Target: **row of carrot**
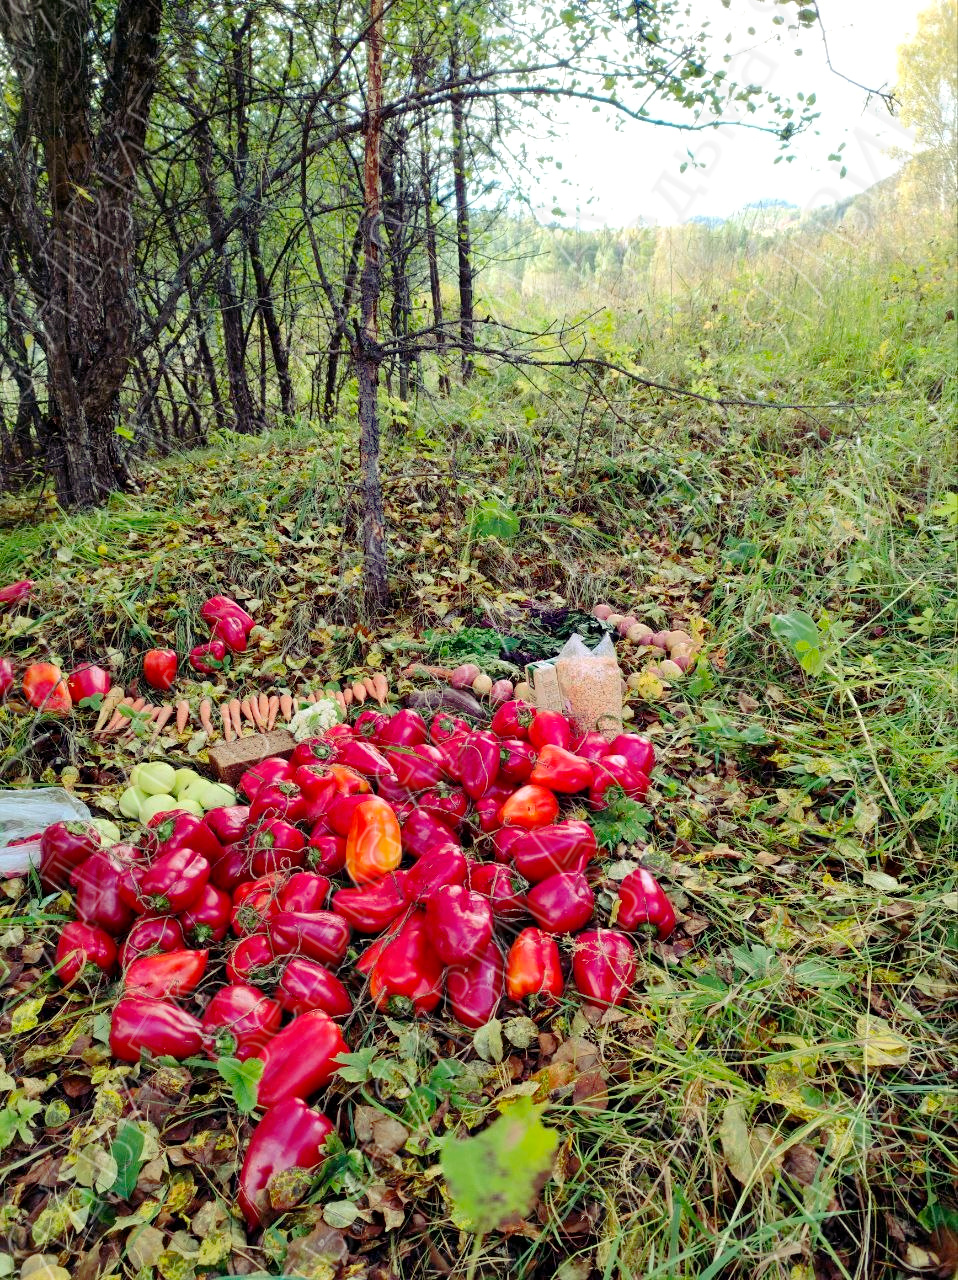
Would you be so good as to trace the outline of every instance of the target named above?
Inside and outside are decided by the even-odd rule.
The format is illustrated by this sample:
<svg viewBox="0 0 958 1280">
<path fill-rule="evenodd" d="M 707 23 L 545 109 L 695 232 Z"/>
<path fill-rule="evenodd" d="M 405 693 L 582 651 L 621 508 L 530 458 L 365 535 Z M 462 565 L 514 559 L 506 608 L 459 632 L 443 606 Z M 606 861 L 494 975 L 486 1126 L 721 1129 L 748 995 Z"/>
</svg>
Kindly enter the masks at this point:
<svg viewBox="0 0 958 1280">
<path fill-rule="evenodd" d="M 314 703 L 322 697 L 333 697 L 345 711 L 350 705 L 364 703 L 368 698 L 383 706 L 389 695 L 389 684 L 382 672 L 336 690 L 313 690 L 295 697 L 288 692 L 254 694 L 242 699 L 234 697 L 215 706 L 211 698 L 203 697 L 197 705 L 196 714 L 201 729 L 210 737 L 220 733 L 228 743 L 242 736 L 245 726 L 257 732 L 268 732 L 274 728 L 279 718 L 288 723 L 301 705 Z M 175 716 L 175 730 L 182 734 L 194 718 L 190 700 L 180 699 L 175 704 L 149 705 L 145 698 L 127 695 L 122 686 L 113 686 L 103 699 L 93 732 L 103 736 L 120 733 L 133 734 L 137 723 L 152 729 L 151 740 L 155 740 Z"/>
</svg>

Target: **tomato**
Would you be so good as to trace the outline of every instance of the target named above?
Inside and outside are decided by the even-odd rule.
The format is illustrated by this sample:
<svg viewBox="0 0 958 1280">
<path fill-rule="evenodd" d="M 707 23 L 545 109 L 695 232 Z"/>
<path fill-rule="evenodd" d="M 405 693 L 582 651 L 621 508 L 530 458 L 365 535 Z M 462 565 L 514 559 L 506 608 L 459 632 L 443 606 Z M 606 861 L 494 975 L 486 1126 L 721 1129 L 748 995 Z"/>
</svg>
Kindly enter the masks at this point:
<svg viewBox="0 0 958 1280">
<path fill-rule="evenodd" d="M 72 699 L 60 668 L 50 663 L 39 662 L 29 665 L 23 675 L 23 694 L 29 705 L 37 709 L 52 713 L 66 713 L 72 708 Z"/>
</svg>

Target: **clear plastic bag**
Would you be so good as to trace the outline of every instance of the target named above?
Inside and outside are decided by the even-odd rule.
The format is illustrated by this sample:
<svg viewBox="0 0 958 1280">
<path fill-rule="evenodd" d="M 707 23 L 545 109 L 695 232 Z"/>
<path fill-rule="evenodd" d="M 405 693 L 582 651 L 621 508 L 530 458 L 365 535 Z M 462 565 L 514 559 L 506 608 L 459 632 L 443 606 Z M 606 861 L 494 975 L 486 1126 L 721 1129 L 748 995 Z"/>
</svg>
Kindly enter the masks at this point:
<svg viewBox="0 0 958 1280">
<path fill-rule="evenodd" d="M 597 731 L 610 740 L 623 730 L 622 674 L 617 662 L 614 645 L 606 634 L 595 648 L 590 650 L 580 635 L 576 634 L 570 638 L 558 655 L 555 664 L 560 689 L 569 707 L 569 714 L 581 733 Z"/>
<path fill-rule="evenodd" d="M 90 821 L 91 813 L 85 804 L 63 788 L 53 787 L 37 789 L 7 790 L 0 791 L 0 877 L 9 877 L 23 874 L 39 862 L 40 844 L 39 835 L 49 826 L 57 822 L 82 820 Z M 36 839 L 7 848 L 13 841 L 35 835 Z"/>
</svg>

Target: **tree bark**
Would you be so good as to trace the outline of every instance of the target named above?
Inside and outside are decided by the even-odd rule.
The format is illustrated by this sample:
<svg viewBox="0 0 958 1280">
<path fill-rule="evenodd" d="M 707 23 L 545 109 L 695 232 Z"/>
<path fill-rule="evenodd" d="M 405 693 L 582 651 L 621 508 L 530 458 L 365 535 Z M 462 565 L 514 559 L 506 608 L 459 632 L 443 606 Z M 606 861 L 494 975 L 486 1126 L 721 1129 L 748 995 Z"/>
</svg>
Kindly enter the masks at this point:
<svg viewBox="0 0 958 1280">
<path fill-rule="evenodd" d="M 387 571 L 384 504 L 380 470 L 380 428 L 377 399 L 379 371 L 382 358 L 378 337 L 378 308 L 381 288 L 379 253 L 380 229 L 380 154 L 382 119 L 382 34 L 383 0 L 370 0 L 368 29 L 366 35 L 367 61 L 367 113 L 364 156 L 363 269 L 360 284 L 361 322 L 353 345 L 359 385 L 360 460 L 363 504 L 363 592 L 366 617 L 371 621 L 381 615 L 388 605 L 389 595 Z"/>
<path fill-rule="evenodd" d="M 474 287 L 471 257 L 471 241 L 466 170 L 466 154 L 464 104 L 460 94 L 454 91 L 449 98 L 452 121 L 452 149 L 457 235 L 458 282 L 460 305 L 460 339 L 462 355 L 461 372 L 463 384 L 467 384 L 473 374 L 474 326 Z M 454 47 L 451 73 L 454 80 L 458 76 L 457 59 Z"/>
<path fill-rule="evenodd" d="M 421 132 L 420 155 L 425 231 L 425 241 L 436 342 L 439 370 L 439 389 L 442 394 L 449 395 L 451 391 L 449 374 L 445 364 L 446 341 L 438 260 L 436 229 L 433 213 L 432 173 L 429 164 L 424 124 Z"/>
</svg>

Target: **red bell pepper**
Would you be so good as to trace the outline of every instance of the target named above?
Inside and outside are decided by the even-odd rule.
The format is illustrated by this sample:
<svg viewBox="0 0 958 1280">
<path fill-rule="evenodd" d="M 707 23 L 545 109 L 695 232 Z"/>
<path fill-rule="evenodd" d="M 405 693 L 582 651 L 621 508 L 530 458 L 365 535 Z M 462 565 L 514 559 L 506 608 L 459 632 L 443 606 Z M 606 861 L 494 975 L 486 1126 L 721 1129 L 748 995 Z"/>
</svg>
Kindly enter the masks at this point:
<svg viewBox="0 0 958 1280">
<path fill-rule="evenodd" d="M 247 634 L 254 626 L 255 622 L 251 615 L 235 601 L 228 597 L 215 595 L 207 599 L 201 607 L 199 611 L 201 618 L 212 626 L 222 618 L 232 617 L 238 620 L 242 625 Z"/>
<path fill-rule="evenodd" d="M 185 935 L 198 946 L 205 946 L 212 942 L 219 942 L 225 937 L 229 927 L 232 908 L 232 903 L 229 893 L 208 882 L 204 887 L 198 899 L 180 918 Z"/>
<path fill-rule="evenodd" d="M 468 881 L 470 889 L 489 901 L 494 917 L 508 921 L 519 919 L 528 914 L 525 896 L 526 882 L 510 867 L 495 862 L 470 864 Z"/>
<path fill-rule="evenodd" d="M 594 912 L 594 894 L 582 872 L 564 872 L 550 876 L 536 884 L 529 890 L 526 896 L 529 911 L 541 928 L 552 933 L 576 933 L 591 919 Z"/>
<path fill-rule="evenodd" d="M 530 776 L 530 782 L 556 792 L 570 794 L 587 789 L 593 781 L 594 767 L 592 763 L 579 757 L 567 749 L 547 743 L 539 751 L 538 758 Z"/>
<path fill-rule="evenodd" d="M 369 992 L 376 1004 L 399 1016 L 431 1012 L 440 1001 L 442 990 L 443 966 L 432 945 L 427 931 L 425 912 L 414 911 L 398 931 L 379 949 L 369 974 Z"/>
<path fill-rule="evenodd" d="M 240 841 L 245 835 L 250 811 L 247 805 L 234 805 L 217 807 L 207 811 L 204 816 L 203 821 L 223 847 Z"/>
<path fill-rule="evenodd" d="M 506 968 L 506 988 L 510 999 L 518 1002 L 529 996 L 559 997 L 564 988 L 559 951 L 555 939 L 540 929 L 531 927 L 524 930 L 516 937 L 508 954 Z"/>
<path fill-rule="evenodd" d="M 79 704 L 82 700 L 99 695 L 105 695 L 109 690 L 112 684 L 112 679 L 109 673 L 103 668 L 97 665 L 89 664 L 79 668 L 70 674 L 67 681 L 67 688 L 73 702 Z"/>
<path fill-rule="evenodd" d="M 412 810 L 401 826 L 401 842 L 403 850 L 415 858 L 420 858 L 438 849 L 447 848 L 457 849 L 461 847 L 459 840 L 447 824 L 428 810 L 417 808 Z"/>
<path fill-rule="evenodd" d="M 324 816 L 328 826 L 334 833 L 343 837 L 348 837 L 357 810 L 377 798 L 369 794 L 356 793 L 349 795 L 335 797 Z"/>
<path fill-rule="evenodd" d="M 528 740 L 529 730 L 536 715 L 535 710 L 523 700 L 510 700 L 502 704 L 493 715 L 490 727 L 492 732 L 502 739 Z"/>
<path fill-rule="evenodd" d="M 499 812 L 502 822 L 508 825 L 531 829 L 547 825 L 555 821 L 559 811 L 558 803 L 553 792 L 535 784 L 530 783 L 521 787 L 510 796 L 501 807 Z"/>
<path fill-rule="evenodd" d="M 429 743 L 421 743 L 414 748 L 403 746 L 387 746 L 384 752 L 398 785 L 414 792 L 421 792 L 435 787 L 446 778 L 448 771 L 448 760 L 441 749 Z"/>
<path fill-rule="evenodd" d="M 115 1006 L 112 1015 L 109 1042 L 112 1055 L 120 1061 L 136 1063 L 144 1050 L 155 1057 L 168 1056 L 181 1060 L 197 1055 L 203 1046 L 204 1034 L 200 1021 L 188 1012 L 166 1001 L 144 996 L 123 996 Z"/>
<path fill-rule="evenodd" d="M 493 732 L 475 731 L 464 740 L 459 757 L 459 774 L 465 791 L 473 800 L 477 800 L 488 791 L 495 781 L 499 771 L 500 755 L 500 740 Z"/>
<path fill-rule="evenodd" d="M 607 793 L 620 791 L 630 798 L 640 798 L 646 794 L 651 784 L 649 778 L 635 770 L 632 764 L 624 757 L 609 754 L 594 764 L 595 775 L 593 782 L 589 789 L 589 802 L 594 808 L 601 809 L 607 807 L 608 803 Z"/>
<path fill-rule="evenodd" d="M 287 881 L 287 874 L 282 871 L 274 871 L 238 885 L 233 894 L 230 921 L 234 933 L 241 936 L 265 932 L 267 923 L 280 909 L 279 896 Z"/>
<path fill-rule="evenodd" d="M 528 731 L 528 737 L 535 749 L 540 752 L 547 745 L 554 745 L 567 749 L 571 746 L 572 726 L 567 717 L 560 712 L 543 710 L 536 712 Z"/>
<path fill-rule="evenodd" d="M 227 956 L 226 971 L 230 984 L 267 984 L 275 980 L 277 958 L 290 952 L 280 947 L 265 934 L 255 934 L 242 938 Z"/>
<path fill-rule="evenodd" d="M 385 776 L 377 780 L 377 789 L 379 796 L 397 808 L 401 805 L 416 804 L 423 793 L 415 793 L 408 788 L 400 785 L 394 776 Z"/>
<path fill-rule="evenodd" d="M 675 929 L 676 917 L 674 909 L 666 894 L 652 874 L 644 868 L 638 868 L 626 876 L 620 884 L 617 909 L 613 914 L 613 923 L 623 930 L 633 932 L 641 925 L 646 923 L 654 926 L 660 940 L 666 940 Z"/>
<path fill-rule="evenodd" d="M 260 1054 L 268 1042 L 280 1029 L 283 1010 L 277 1001 L 269 998 L 257 987 L 243 983 L 235 983 L 221 988 L 213 996 L 202 1015 L 201 1024 L 211 1041 L 208 1051 L 211 1057 L 230 1056 L 242 1061 Z"/>
<path fill-rule="evenodd" d="M 279 905 L 281 909 L 298 912 L 311 912 L 323 909 L 330 892 L 331 882 L 327 876 L 310 871 L 300 871 L 292 874 L 279 891 Z"/>
<path fill-rule="evenodd" d="M 624 733 L 614 738 L 608 746 L 608 754 L 621 756 L 628 760 L 636 772 L 649 776 L 655 762 L 655 752 L 653 744 L 647 739 L 638 734 Z"/>
<path fill-rule="evenodd" d="M 388 718 L 384 713 L 365 707 L 359 714 L 354 722 L 352 727 L 354 735 L 365 740 L 377 740 L 380 731 L 385 724 Z"/>
<path fill-rule="evenodd" d="M 217 637 L 208 642 L 194 647 L 188 655 L 189 662 L 194 671 L 200 674 L 210 675 L 215 674 L 223 670 L 227 654 L 227 648 L 224 642 Z"/>
<path fill-rule="evenodd" d="M 182 949 L 186 948 L 186 941 L 181 923 L 177 918 L 168 916 L 157 917 L 149 916 L 137 918 L 129 929 L 120 951 L 120 965 L 123 970 L 137 957 Z"/>
<path fill-rule="evenodd" d="M 20 580 L 0 589 L 0 605 L 17 604 L 27 599 L 31 593 L 35 584 L 33 580 Z"/>
<path fill-rule="evenodd" d="M 445 846 L 424 854 L 406 875 L 405 890 L 408 901 L 426 902 L 437 889 L 445 885 L 462 885 L 466 883 L 468 864 L 462 850 L 455 846 Z"/>
<path fill-rule="evenodd" d="M 445 743 L 460 740 L 472 733 L 472 726 L 462 718 L 452 716 L 445 712 L 440 711 L 433 718 L 429 727 L 429 739 L 435 746 L 441 746 Z"/>
<path fill-rule="evenodd" d="M 612 929 L 597 929 L 579 933 L 576 938 L 572 964 L 573 977 L 577 988 L 585 999 L 595 1004 L 619 1005 L 630 991 L 637 972 L 637 960 L 634 946 L 625 934 Z"/>
<path fill-rule="evenodd" d="M 527 833 L 525 828 L 517 827 L 502 827 L 494 833 L 492 838 L 493 856 L 497 863 L 510 866 L 514 864 L 514 850 Z"/>
<path fill-rule="evenodd" d="M 597 853 L 597 844 L 594 832 L 587 822 L 571 820 L 524 832 L 511 844 L 510 851 L 517 871 L 530 882 L 539 882 L 558 872 L 581 871 Z"/>
<path fill-rule="evenodd" d="M 320 911 L 312 913 L 280 911 L 268 922 L 267 935 L 275 948 L 288 953 L 299 953 L 327 965 L 338 965 L 344 958 L 350 937 L 350 926 L 342 916 L 330 911 Z"/>
<path fill-rule="evenodd" d="M 591 730 L 573 743 L 572 749 L 577 756 L 595 763 L 609 753 L 609 744 L 602 734 Z"/>
<path fill-rule="evenodd" d="M 148 996 L 161 999 L 188 995 L 195 990 L 205 973 L 209 954 L 207 950 L 180 950 L 149 956 L 141 956 L 131 961 L 124 973 L 124 991 L 129 995 Z"/>
<path fill-rule="evenodd" d="M 310 766 L 325 766 L 334 760 L 336 749 L 335 743 L 322 736 L 313 736 L 297 743 L 289 758 L 289 764 L 292 770 L 294 779 L 298 769 Z"/>
<path fill-rule="evenodd" d="M 505 993 L 505 962 L 501 951 L 495 940 L 491 939 L 483 951 L 466 966 L 448 968 L 445 978 L 446 997 L 452 1014 L 463 1025 L 472 1028 L 483 1026 L 494 1016 Z"/>
<path fill-rule="evenodd" d="M 354 738 L 335 738 L 334 758 L 336 763 L 352 769 L 365 778 L 378 778 L 393 775 L 393 767 L 383 754 L 370 742 Z"/>
<path fill-rule="evenodd" d="M 268 1108 L 285 1099 L 294 1097 L 305 1098 L 316 1092 L 332 1078 L 339 1066 L 338 1057 L 349 1050 L 337 1022 L 321 1009 L 312 1009 L 298 1016 L 275 1036 L 258 1055 L 264 1062 L 264 1069 L 258 1085 L 258 1105 Z"/>
<path fill-rule="evenodd" d="M 174 649 L 149 649 L 143 656 L 143 675 L 146 682 L 150 687 L 158 691 L 165 692 L 171 689 L 176 679 L 178 663 L 178 655 Z"/>
<path fill-rule="evenodd" d="M 6 658 L 0 658 L 0 699 L 4 698 L 15 682 L 15 674 L 13 665 L 10 659 Z"/>
<path fill-rule="evenodd" d="M 410 709 L 402 709 L 388 718 L 379 733 L 379 743 L 407 747 L 415 747 L 427 742 L 428 730 L 425 722 L 419 713 Z"/>
<path fill-rule="evenodd" d="M 277 818 L 262 818 L 250 838 L 251 870 L 254 876 L 261 876 L 280 869 L 286 870 L 302 867 L 306 861 L 306 836 L 290 822 Z"/>
<path fill-rule="evenodd" d="M 525 783 L 529 778 L 535 765 L 537 757 L 534 748 L 526 741 L 518 739 L 500 739 L 499 777 L 503 780 L 515 785 Z"/>
<path fill-rule="evenodd" d="M 293 956 L 284 964 L 275 994 L 277 1000 L 285 1012 L 298 1016 L 312 1009 L 320 1009 L 334 1018 L 349 1016 L 353 1008 L 352 1001 L 344 985 L 330 970 L 314 961 L 301 956 Z"/>
<path fill-rule="evenodd" d="M 155 857 L 187 847 L 200 853 L 212 864 L 225 854 L 223 846 L 203 819 L 184 811 L 176 811 L 155 815 L 148 823 L 147 834 Z"/>
<path fill-rule="evenodd" d="M 23 674 L 22 689 L 25 700 L 33 708 L 53 714 L 65 713 L 71 709 L 72 700 L 61 670 L 54 664 L 39 662 L 28 666 Z"/>
<path fill-rule="evenodd" d="M 251 801 L 249 819 L 250 823 L 257 823 L 264 818 L 275 818 L 284 819 L 292 823 L 302 820 L 305 816 L 309 805 L 299 786 L 295 782 L 287 780 L 276 780 L 265 783 L 257 789 L 256 793 Z"/>
<path fill-rule="evenodd" d="M 443 783 L 419 795 L 416 799 L 416 807 L 445 823 L 452 830 L 458 832 L 469 809 L 469 798 L 463 788 Z"/>
<path fill-rule="evenodd" d="M 316 1170 L 323 1163 L 325 1142 L 335 1128 L 325 1116 L 312 1110 L 299 1098 L 288 1098 L 269 1108 L 254 1130 L 249 1142 L 240 1173 L 238 1202 L 250 1231 L 259 1225 L 270 1208 L 267 1187 L 274 1175 L 293 1169 Z"/>
<path fill-rule="evenodd" d="M 244 772 L 237 787 L 246 798 L 252 801 L 261 787 L 268 783 L 293 781 L 294 769 L 290 761 L 280 756 L 273 756 L 261 761 Z"/>
<path fill-rule="evenodd" d="M 78 921 L 71 921 L 64 926 L 58 941 L 55 957 L 57 976 L 64 985 L 72 983 L 77 976 L 92 966 L 97 977 L 110 976 L 116 971 L 118 955 L 114 939 L 101 928 Z"/>
<path fill-rule="evenodd" d="M 48 892 L 65 887 L 68 883 L 72 872 L 93 853 L 101 848 L 102 840 L 96 828 L 86 822 L 73 821 L 53 823 L 42 832 L 40 847 L 39 874 L 42 887 Z"/>
<path fill-rule="evenodd" d="M 337 890 L 332 896 L 332 909 L 360 933 L 378 933 L 407 910 L 409 900 L 406 891 L 408 872 L 398 869 L 360 888 L 348 888 Z"/>
<path fill-rule="evenodd" d="M 212 866 L 210 880 L 217 888 L 231 894 L 243 883 L 249 881 L 252 875 L 251 866 L 251 854 L 247 843 L 235 843 L 227 846 L 222 857 Z"/>
<path fill-rule="evenodd" d="M 126 897 L 126 890 L 130 879 L 142 869 L 132 860 L 140 854 L 129 845 L 117 845 L 107 850 L 99 850 L 91 855 L 71 873 L 70 881 L 74 888 L 74 902 L 77 914 L 85 923 L 96 925 L 115 937 L 120 937 L 126 932 L 134 918 L 134 912 Z"/>
<path fill-rule="evenodd" d="M 364 884 L 398 868 L 402 858 L 401 835 L 398 821 L 390 805 L 379 797 L 372 797 L 355 810 L 348 833 L 346 853 L 346 869 L 354 884 Z"/>
<path fill-rule="evenodd" d="M 429 897 L 425 905 L 427 934 L 438 957 L 447 965 L 469 964 L 484 951 L 492 936 L 494 925 L 492 909 L 487 899 L 460 884 L 440 886 Z"/>
<path fill-rule="evenodd" d="M 224 616 L 217 620 L 211 629 L 214 640 L 222 642 L 229 651 L 236 653 L 243 653 L 247 650 L 248 644 L 247 637 L 248 633 L 242 622 L 235 616 Z"/>
<path fill-rule="evenodd" d="M 307 844 L 306 859 L 307 865 L 322 873 L 332 876 L 337 874 L 345 867 L 346 855 L 346 839 L 336 835 L 328 830 L 323 823 L 318 823 L 312 833 Z"/>
<path fill-rule="evenodd" d="M 197 901 L 210 876 L 210 865 L 205 857 L 191 849 L 183 848 L 159 856 L 146 868 L 135 868 L 131 880 L 120 884 L 120 894 L 126 905 L 140 914 L 168 912 L 175 915 L 188 909 Z"/>
</svg>

